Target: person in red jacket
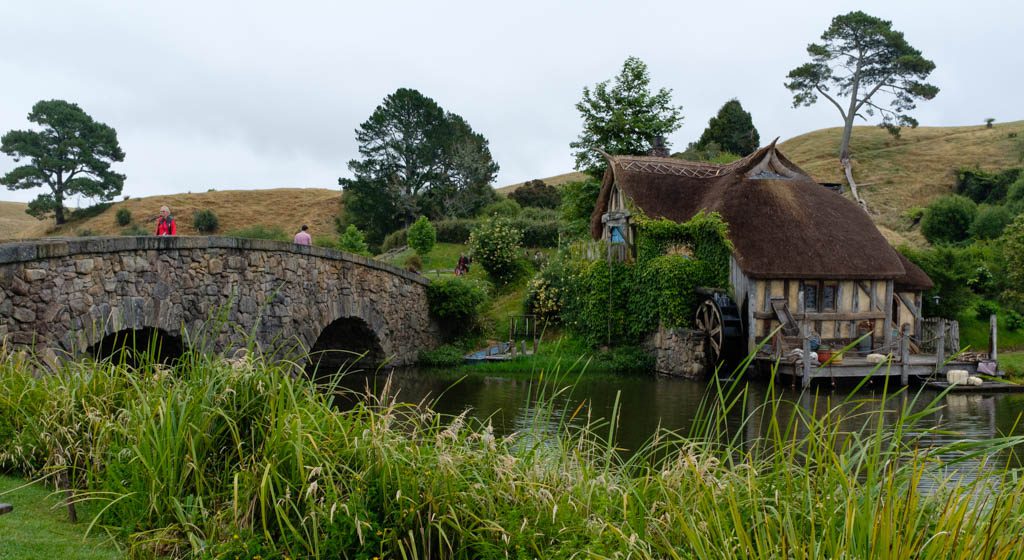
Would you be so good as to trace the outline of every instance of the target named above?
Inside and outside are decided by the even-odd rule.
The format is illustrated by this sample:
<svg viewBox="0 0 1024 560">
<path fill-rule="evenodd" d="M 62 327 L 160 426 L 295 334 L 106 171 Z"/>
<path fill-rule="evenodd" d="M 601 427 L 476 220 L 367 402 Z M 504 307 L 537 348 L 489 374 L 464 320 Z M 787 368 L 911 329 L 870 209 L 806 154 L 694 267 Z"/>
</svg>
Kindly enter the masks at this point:
<svg viewBox="0 0 1024 560">
<path fill-rule="evenodd" d="M 176 235 L 176 224 L 173 218 L 170 214 L 170 209 L 166 206 L 162 206 L 160 210 L 160 215 L 157 219 L 156 234 L 158 236 L 172 236 Z"/>
</svg>

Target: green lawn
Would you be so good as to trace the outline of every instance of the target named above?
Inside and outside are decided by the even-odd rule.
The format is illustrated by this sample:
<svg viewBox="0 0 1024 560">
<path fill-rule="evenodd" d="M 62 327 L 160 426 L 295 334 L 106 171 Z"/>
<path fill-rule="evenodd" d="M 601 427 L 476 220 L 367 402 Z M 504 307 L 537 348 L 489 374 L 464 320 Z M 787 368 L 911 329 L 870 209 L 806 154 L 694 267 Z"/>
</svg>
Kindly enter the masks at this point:
<svg viewBox="0 0 1024 560">
<path fill-rule="evenodd" d="M 976 317 L 974 307 L 961 314 L 958 319 L 960 331 L 961 348 L 969 345 L 973 351 L 987 351 L 989 338 L 989 323 L 987 319 L 981 320 Z M 1019 350 L 1024 350 L 1024 329 L 1012 331 L 1007 327 L 1004 316 L 1001 312 L 998 316 L 998 344 L 1000 352 Z"/>
<path fill-rule="evenodd" d="M 12 513 L 0 516 L 0 560 L 20 560 L 107 559 L 122 558 L 116 547 L 111 543 L 95 536 L 84 538 L 92 512 L 79 506 L 79 524 L 72 524 L 67 521 L 67 512 L 61 501 L 48 489 L 37 483 L 20 489 L 26 483 L 23 479 L 0 475 L 0 502 L 13 504 L 14 509 Z"/>
<path fill-rule="evenodd" d="M 1001 369 L 1006 372 L 1008 377 L 1019 378 L 1024 377 L 1024 351 L 999 353 L 998 358 L 998 362 Z"/>
</svg>

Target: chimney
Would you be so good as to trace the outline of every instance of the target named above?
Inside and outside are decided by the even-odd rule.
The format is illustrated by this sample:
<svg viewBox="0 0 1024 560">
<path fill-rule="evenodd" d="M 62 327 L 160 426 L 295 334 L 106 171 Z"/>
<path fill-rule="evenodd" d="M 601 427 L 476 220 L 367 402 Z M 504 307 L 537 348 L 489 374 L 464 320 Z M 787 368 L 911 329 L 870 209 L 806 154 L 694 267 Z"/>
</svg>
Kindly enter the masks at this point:
<svg viewBox="0 0 1024 560">
<path fill-rule="evenodd" d="M 651 156 L 662 157 L 669 157 L 670 155 L 668 148 L 665 144 L 664 137 L 660 135 L 653 136 L 651 143 L 651 148 L 647 154 Z"/>
</svg>

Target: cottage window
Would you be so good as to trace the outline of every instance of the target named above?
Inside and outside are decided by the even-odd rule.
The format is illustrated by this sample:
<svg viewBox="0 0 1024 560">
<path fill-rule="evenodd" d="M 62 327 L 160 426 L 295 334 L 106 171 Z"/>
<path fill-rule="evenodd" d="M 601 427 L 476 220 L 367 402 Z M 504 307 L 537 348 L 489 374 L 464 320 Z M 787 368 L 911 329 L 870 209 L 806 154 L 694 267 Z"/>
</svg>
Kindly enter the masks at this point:
<svg viewBox="0 0 1024 560">
<path fill-rule="evenodd" d="M 824 311 L 837 311 L 837 300 L 838 284 L 835 282 L 825 282 L 821 290 L 822 296 L 822 302 L 821 309 Z"/>
<path fill-rule="evenodd" d="M 819 311 L 819 287 L 817 282 L 806 282 L 802 284 L 802 293 L 804 305 L 804 310 L 808 312 L 815 312 Z"/>
<path fill-rule="evenodd" d="M 612 226 L 610 232 L 610 239 L 611 243 L 626 243 L 621 229 L 619 226 Z"/>
<path fill-rule="evenodd" d="M 838 282 L 823 282 L 807 281 L 802 283 L 801 291 L 804 305 L 805 312 L 833 312 L 837 311 L 838 295 Z"/>
</svg>

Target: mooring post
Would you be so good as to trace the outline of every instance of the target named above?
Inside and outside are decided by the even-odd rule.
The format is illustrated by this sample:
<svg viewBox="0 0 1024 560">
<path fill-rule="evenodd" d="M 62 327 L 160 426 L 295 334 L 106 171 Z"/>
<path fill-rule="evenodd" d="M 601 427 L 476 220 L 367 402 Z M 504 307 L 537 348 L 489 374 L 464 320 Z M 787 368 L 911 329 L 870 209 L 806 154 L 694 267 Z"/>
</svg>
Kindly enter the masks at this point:
<svg viewBox="0 0 1024 560">
<path fill-rule="evenodd" d="M 901 328 L 900 346 L 901 360 L 901 385 L 905 387 L 908 383 L 909 371 L 909 362 L 910 358 L 909 349 L 909 342 L 910 336 L 908 324 L 904 324 Z"/>
<path fill-rule="evenodd" d="M 996 361 L 998 352 L 997 347 L 997 314 L 990 314 L 990 330 L 989 353 L 991 361 Z"/>
<path fill-rule="evenodd" d="M 802 387 L 806 388 L 810 386 L 811 378 L 811 357 L 809 325 L 806 322 L 802 324 L 801 332 L 802 336 L 803 364 Z"/>
<path fill-rule="evenodd" d="M 945 343 L 946 321 L 944 318 L 939 318 L 937 325 L 936 358 L 935 373 L 941 373 L 945 359 Z"/>
</svg>

